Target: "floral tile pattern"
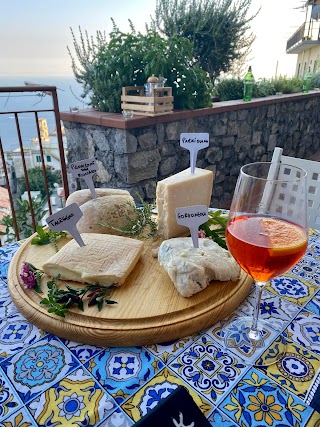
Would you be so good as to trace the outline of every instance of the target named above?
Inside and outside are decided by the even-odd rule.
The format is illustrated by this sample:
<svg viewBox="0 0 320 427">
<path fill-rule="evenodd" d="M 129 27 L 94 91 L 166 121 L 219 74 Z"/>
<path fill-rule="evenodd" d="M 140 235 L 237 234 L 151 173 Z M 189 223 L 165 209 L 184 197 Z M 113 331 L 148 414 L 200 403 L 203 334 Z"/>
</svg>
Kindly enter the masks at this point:
<svg viewBox="0 0 320 427">
<path fill-rule="evenodd" d="M 265 367 L 258 368 L 270 378 L 302 399 L 304 399 L 308 389 L 312 384 L 313 379 L 320 366 L 320 357 L 301 346 L 294 343 L 288 343 L 286 349 L 285 355 L 278 362 Z"/>
<path fill-rule="evenodd" d="M 25 408 L 21 408 L 16 412 L 12 413 L 1 422 L 0 423 L 0 427 L 29 427 L 36 426 L 31 416 Z"/>
<path fill-rule="evenodd" d="M 312 258 L 310 258 L 304 257 L 300 262 L 293 267 L 290 271 L 291 274 L 296 276 L 311 283 L 312 284 L 313 283 L 317 285 L 318 286 L 320 286 L 320 276 L 319 272 L 318 263 Z"/>
<path fill-rule="evenodd" d="M 28 404 L 28 408 L 37 423 L 42 426 L 51 426 L 60 427 L 71 426 L 78 427 L 80 426 L 93 427 L 105 418 L 107 414 L 114 410 L 116 405 L 112 398 L 95 382 L 93 378 L 86 373 L 83 368 L 79 368 L 57 383 Z"/>
<path fill-rule="evenodd" d="M 196 341 L 182 353 L 169 365 L 171 369 L 179 374 L 183 379 L 186 382 L 200 393 L 204 394 L 206 398 L 214 403 L 218 402 L 226 391 L 241 377 L 246 367 L 243 363 L 238 360 L 236 356 L 232 356 L 218 346 L 207 336 L 204 335 Z"/>
<path fill-rule="evenodd" d="M 299 278 L 293 276 L 288 274 L 282 276 L 274 279 L 266 286 L 266 290 L 287 300 L 301 307 L 308 302 L 311 297 L 319 290 L 319 287 Z"/>
<path fill-rule="evenodd" d="M 161 371 L 124 403 L 120 406 L 128 415 L 131 418 L 136 422 L 159 403 L 160 400 L 166 397 L 176 388 L 180 385 L 185 386 L 188 390 L 193 399 L 200 409 L 205 415 L 209 414 L 213 407 L 211 403 L 206 399 L 200 396 L 196 391 L 192 389 L 178 377 L 173 374 L 169 369 L 166 368 Z"/>
<path fill-rule="evenodd" d="M 6 417 L 17 409 L 17 408 L 21 406 L 21 402 L 11 385 L 5 377 L 4 377 L 0 371 L 0 421 Z"/>
<path fill-rule="evenodd" d="M 12 356 L 1 363 L 1 367 L 13 384 L 18 394 L 25 403 L 33 398 L 79 365 L 79 362 L 74 358 L 70 352 L 66 351 L 58 339 L 48 334 L 47 336 Z"/>
<path fill-rule="evenodd" d="M 90 359 L 105 348 L 103 347 L 99 347 L 86 344 L 82 344 L 78 343 L 68 340 L 60 338 L 60 339 L 69 350 L 73 353 L 75 357 L 77 357 L 80 362 L 83 363 Z"/>
<path fill-rule="evenodd" d="M 302 310 L 290 324 L 287 328 L 285 332 L 287 337 L 303 346 L 309 350 L 319 355 L 320 357 L 320 316 L 306 310 Z"/>
<path fill-rule="evenodd" d="M 7 281 L 7 275 L 10 262 L 13 256 L 22 243 L 20 242 L 16 242 L 2 247 L 0 247 L 0 274 L 1 278 L 5 281 Z"/>
<path fill-rule="evenodd" d="M 85 366 L 108 392 L 120 403 L 127 398 L 153 376 L 157 371 L 163 367 L 162 362 L 154 358 L 149 352 L 144 349 L 136 348 L 127 348 L 117 349 L 111 348 L 103 351 L 88 361 Z"/>
<path fill-rule="evenodd" d="M 191 344 L 197 335 L 196 335 L 164 343 L 158 344 L 154 344 L 146 347 L 146 348 L 165 363 L 169 362 L 173 358 L 183 350 L 187 346 Z"/>
<path fill-rule="evenodd" d="M 1 282 L 0 287 L 0 318 L 6 318 L 14 314 L 18 314 L 18 310 L 12 300 L 10 296 L 10 293 L 6 283 L 4 286 Z"/>
<path fill-rule="evenodd" d="M 312 242 L 310 245 L 309 243 L 305 256 L 308 257 L 315 259 L 316 261 L 320 261 L 320 242 Z"/>
<path fill-rule="evenodd" d="M 134 422 L 123 412 L 119 409 L 117 409 L 114 413 L 110 415 L 107 419 L 97 426 L 100 427 L 130 427 L 134 425 Z"/>
<path fill-rule="evenodd" d="M 44 332 L 26 320 L 19 312 L 7 318 L 3 318 L 0 321 L 0 350 L 0 357 L 0 361 L 15 353 L 28 345 L 29 345 L 40 339 L 44 334 Z"/>
<path fill-rule="evenodd" d="M 320 290 L 309 302 L 305 307 L 306 310 L 313 312 L 318 315 L 320 315 Z"/>
<path fill-rule="evenodd" d="M 243 427 L 260 426 L 294 426 L 304 427 L 306 423 L 313 411 L 311 408 L 304 404 L 301 399 L 281 388 L 269 378 L 253 369 L 250 369 L 220 405 L 220 409 L 226 413 L 237 423 Z"/>
<path fill-rule="evenodd" d="M 279 331 L 282 331 L 292 318 L 297 314 L 300 309 L 297 305 L 294 304 L 289 301 L 274 295 L 264 290 L 262 294 L 262 297 L 260 305 L 260 311 L 259 316 L 260 318 L 270 322 L 271 327 Z M 247 315 L 253 315 L 256 298 L 255 291 L 253 291 L 237 309 Z"/>
</svg>

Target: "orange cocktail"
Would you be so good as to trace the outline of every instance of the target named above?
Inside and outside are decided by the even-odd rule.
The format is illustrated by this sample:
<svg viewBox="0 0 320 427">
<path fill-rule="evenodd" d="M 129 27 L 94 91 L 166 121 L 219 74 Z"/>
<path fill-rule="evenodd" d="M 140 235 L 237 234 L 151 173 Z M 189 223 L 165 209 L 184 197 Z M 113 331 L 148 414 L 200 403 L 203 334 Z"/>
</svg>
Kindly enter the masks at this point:
<svg viewBox="0 0 320 427">
<path fill-rule="evenodd" d="M 234 218 L 228 225 L 226 237 L 229 250 L 241 267 L 244 270 L 256 281 L 261 282 L 265 282 L 287 271 L 300 260 L 305 252 L 307 245 L 307 236 L 305 230 L 299 226 L 282 219 L 253 215 L 242 215 Z"/>
</svg>

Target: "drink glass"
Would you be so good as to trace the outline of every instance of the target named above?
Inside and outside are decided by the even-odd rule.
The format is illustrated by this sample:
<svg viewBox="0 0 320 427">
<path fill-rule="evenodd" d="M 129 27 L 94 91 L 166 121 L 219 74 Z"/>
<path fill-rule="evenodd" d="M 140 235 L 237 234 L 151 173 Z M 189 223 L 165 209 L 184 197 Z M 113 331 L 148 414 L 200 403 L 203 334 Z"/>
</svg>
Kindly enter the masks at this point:
<svg viewBox="0 0 320 427">
<path fill-rule="evenodd" d="M 263 320 L 259 320 L 260 303 L 263 289 L 267 281 L 286 272 L 300 260 L 305 252 L 308 240 L 306 171 L 300 168 L 279 163 L 258 162 L 246 165 L 241 168 L 231 205 L 226 234 L 226 238 L 228 249 L 242 269 L 253 278 L 256 288 L 256 298 L 253 317 L 247 316 L 235 318 L 224 325 L 221 331 L 221 336 L 224 340 L 225 347 L 240 347 L 240 342 L 248 348 L 251 356 L 246 363 L 258 365 L 266 365 L 274 363 L 284 355 L 286 344 L 284 337 L 280 337 L 277 341 L 277 351 L 267 360 L 259 359 L 254 363 L 250 362 L 263 353 L 264 348 L 269 347 L 264 337 L 268 336 L 266 327 L 273 327 Z"/>
</svg>

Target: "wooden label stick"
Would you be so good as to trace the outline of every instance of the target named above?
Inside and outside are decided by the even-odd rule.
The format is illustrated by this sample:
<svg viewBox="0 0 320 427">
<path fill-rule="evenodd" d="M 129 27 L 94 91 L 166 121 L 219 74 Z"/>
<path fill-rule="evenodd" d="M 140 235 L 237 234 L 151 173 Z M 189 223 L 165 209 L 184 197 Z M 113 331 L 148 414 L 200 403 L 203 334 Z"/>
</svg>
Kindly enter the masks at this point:
<svg viewBox="0 0 320 427">
<path fill-rule="evenodd" d="M 73 237 L 80 246 L 85 246 L 85 245 L 78 230 L 76 225 L 77 223 L 83 215 L 83 213 L 79 207 L 76 203 L 73 203 L 46 218 L 46 222 L 52 231 L 68 231 Z"/>
</svg>

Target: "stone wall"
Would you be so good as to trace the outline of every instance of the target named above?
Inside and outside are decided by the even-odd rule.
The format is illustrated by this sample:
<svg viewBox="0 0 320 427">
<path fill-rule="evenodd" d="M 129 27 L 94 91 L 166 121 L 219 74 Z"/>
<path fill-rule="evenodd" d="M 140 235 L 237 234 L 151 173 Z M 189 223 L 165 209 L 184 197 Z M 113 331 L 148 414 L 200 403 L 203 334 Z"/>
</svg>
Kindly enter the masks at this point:
<svg viewBox="0 0 320 427">
<path fill-rule="evenodd" d="M 215 108 L 194 111 L 194 116 L 189 111 L 185 119 L 183 114 L 164 116 L 151 120 L 145 118 L 139 123 L 134 117 L 131 129 L 130 122 L 120 124 L 123 128 L 98 125 L 77 121 L 66 113 L 61 114 L 66 133 L 68 148 L 68 163 L 86 158 L 95 157 L 99 165 L 99 170 L 95 177 L 96 187 L 111 187 L 128 189 L 135 198 L 139 195 L 148 200 L 154 199 L 157 181 L 189 167 L 189 152 L 179 147 L 180 132 L 208 132 L 210 136 L 210 144 L 208 148 L 199 152 L 197 166 L 212 170 L 215 175 L 211 205 L 218 207 L 229 207 L 240 167 L 246 163 L 270 160 L 275 146 L 283 147 L 285 155 L 307 158 L 320 151 L 320 93 L 306 95 L 275 97 L 246 104 L 240 102 L 218 103 Z M 76 182 L 69 176 L 70 191 L 81 188 L 86 188 L 85 182 Z"/>
</svg>

